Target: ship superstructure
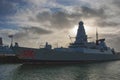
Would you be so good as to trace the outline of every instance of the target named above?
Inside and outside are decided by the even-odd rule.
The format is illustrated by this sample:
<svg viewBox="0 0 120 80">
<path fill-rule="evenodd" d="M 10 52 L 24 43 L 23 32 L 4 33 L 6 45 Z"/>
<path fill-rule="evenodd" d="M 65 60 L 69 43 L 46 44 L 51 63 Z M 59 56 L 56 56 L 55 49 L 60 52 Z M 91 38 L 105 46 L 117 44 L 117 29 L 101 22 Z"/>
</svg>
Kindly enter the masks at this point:
<svg viewBox="0 0 120 80">
<path fill-rule="evenodd" d="M 107 46 L 105 42 L 105 39 L 96 39 L 96 43 L 94 42 L 88 42 L 87 38 L 88 40 L 88 38 L 85 31 L 84 26 L 84 24 L 81 20 L 79 23 L 79 27 L 78 28 L 76 37 L 74 43 L 70 43 L 69 48 L 66 48 L 71 51 L 71 50 L 75 51 L 79 52 L 78 51 L 85 54 L 88 53 L 94 54 L 92 53 L 97 54 L 113 54 L 113 51 L 108 47 Z"/>
<path fill-rule="evenodd" d="M 1 37 L 0 38 L 0 56 L 15 56 L 15 54 L 14 54 L 12 49 L 7 45 L 4 45 Z"/>
</svg>

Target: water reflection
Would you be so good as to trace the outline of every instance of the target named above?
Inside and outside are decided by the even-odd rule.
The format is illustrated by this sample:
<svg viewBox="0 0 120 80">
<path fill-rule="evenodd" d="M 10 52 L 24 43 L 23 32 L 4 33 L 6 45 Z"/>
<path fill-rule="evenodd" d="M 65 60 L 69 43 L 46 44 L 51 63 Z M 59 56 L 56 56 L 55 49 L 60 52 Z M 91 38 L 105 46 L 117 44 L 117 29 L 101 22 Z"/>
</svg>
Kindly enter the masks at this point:
<svg viewBox="0 0 120 80">
<path fill-rule="evenodd" d="M 38 65 L 33 64 L 19 65 L 0 65 L 0 69 L 1 67 L 0 71 L 1 72 L 3 72 L 2 74 L 2 76 L 0 73 L 0 80 L 9 80 L 7 79 L 12 80 L 119 80 L 120 76 L 120 63 L 119 61 L 115 61 L 113 62 L 96 63 L 84 64 L 77 64 L 61 65 L 63 64 L 59 65 L 40 65 L 36 64 Z M 7 66 L 6 70 L 3 68 L 2 67 L 4 67 Z M 3 71 L 5 71 L 4 73 Z"/>
<path fill-rule="evenodd" d="M 45 80 L 74 80 L 86 78 L 87 80 L 87 72 L 89 68 L 86 68 L 89 66 L 85 65 L 32 65 L 28 64 L 30 65 L 22 65 L 19 69 L 15 74 L 16 74 L 18 75 L 14 77 L 14 80 L 42 80 L 40 79 Z"/>
<path fill-rule="evenodd" d="M 13 73 L 16 72 L 17 68 L 22 64 L 0 64 L 0 80 L 12 80 L 11 76 L 13 76 Z"/>
</svg>

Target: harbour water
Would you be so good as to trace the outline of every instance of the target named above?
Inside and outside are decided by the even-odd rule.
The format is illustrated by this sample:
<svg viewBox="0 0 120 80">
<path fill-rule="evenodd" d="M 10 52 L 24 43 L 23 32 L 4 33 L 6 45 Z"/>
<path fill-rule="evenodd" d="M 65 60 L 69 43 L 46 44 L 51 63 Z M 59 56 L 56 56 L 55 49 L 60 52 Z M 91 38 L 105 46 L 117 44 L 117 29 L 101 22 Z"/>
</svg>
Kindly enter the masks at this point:
<svg viewBox="0 0 120 80">
<path fill-rule="evenodd" d="M 25 65 L 21 64 L 0 64 L 0 80 L 119 80 L 120 78 L 120 61 L 114 61 L 110 62 L 97 63 L 81 64 L 59 64 L 55 65 L 55 64 L 48 65 L 42 64 L 44 65 L 36 64 L 37 65 L 33 64 L 23 64 Z"/>
</svg>

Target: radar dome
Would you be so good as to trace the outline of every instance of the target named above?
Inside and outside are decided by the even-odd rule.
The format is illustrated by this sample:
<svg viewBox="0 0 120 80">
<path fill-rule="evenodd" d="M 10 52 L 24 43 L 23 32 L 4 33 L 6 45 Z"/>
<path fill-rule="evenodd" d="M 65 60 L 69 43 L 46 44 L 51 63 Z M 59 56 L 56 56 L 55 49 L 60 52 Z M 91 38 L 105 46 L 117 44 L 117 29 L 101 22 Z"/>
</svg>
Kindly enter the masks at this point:
<svg viewBox="0 0 120 80">
<path fill-rule="evenodd" d="M 83 25 L 84 24 L 82 20 L 81 22 L 80 20 L 79 25 Z"/>
</svg>

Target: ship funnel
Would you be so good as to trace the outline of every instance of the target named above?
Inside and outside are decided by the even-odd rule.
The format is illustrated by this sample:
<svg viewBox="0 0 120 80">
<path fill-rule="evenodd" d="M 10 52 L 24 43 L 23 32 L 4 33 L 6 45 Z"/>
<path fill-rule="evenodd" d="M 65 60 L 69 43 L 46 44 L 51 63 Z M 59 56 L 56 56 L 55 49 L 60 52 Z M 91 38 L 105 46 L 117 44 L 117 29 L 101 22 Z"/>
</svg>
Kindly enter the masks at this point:
<svg viewBox="0 0 120 80">
<path fill-rule="evenodd" d="M 3 45 L 2 38 L 0 36 L 0 45 Z"/>
</svg>

